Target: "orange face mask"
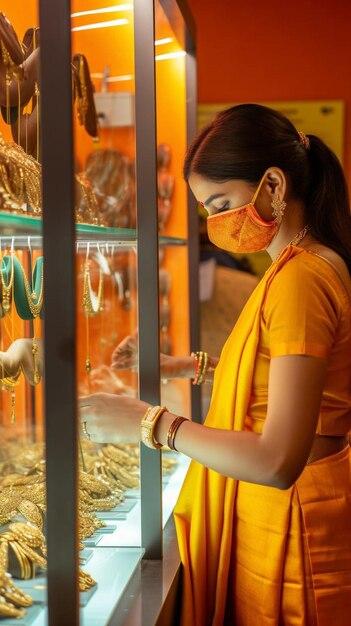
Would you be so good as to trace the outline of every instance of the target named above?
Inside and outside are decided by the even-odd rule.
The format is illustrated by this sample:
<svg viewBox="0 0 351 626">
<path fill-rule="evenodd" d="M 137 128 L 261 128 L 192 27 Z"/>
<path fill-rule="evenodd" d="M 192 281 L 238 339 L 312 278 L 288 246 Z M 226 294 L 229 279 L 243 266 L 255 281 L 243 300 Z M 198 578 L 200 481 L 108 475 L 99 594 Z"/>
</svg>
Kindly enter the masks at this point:
<svg viewBox="0 0 351 626">
<path fill-rule="evenodd" d="M 220 248 L 229 252 L 249 253 L 264 250 L 268 247 L 276 235 L 282 218 L 277 218 L 269 222 L 264 221 L 257 212 L 254 205 L 264 180 L 265 175 L 261 180 L 257 189 L 251 201 L 247 205 L 212 215 L 207 218 L 207 226 L 208 236 L 211 242 Z"/>
</svg>

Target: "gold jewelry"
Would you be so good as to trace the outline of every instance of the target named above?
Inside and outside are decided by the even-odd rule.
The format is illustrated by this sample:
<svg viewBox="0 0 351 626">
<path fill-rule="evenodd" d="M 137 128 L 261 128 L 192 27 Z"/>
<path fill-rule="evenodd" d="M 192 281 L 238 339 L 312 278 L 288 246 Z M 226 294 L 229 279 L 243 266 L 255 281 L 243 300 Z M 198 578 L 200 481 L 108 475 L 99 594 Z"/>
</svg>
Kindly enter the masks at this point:
<svg viewBox="0 0 351 626">
<path fill-rule="evenodd" d="M 15 203 L 13 207 L 15 209 L 22 210 L 22 206 L 24 202 L 24 177 L 23 168 L 18 164 L 8 158 L 5 159 L 3 155 L 0 157 L 5 160 L 0 165 L 0 169 L 1 181 L 8 195 L 12 200 Z"/>
<path fill-rule="evenodd" d="M 40 285 L 40 292 L 38 297 L 34 290 L 32 292 L 24 269 L 21 263 L 19 263 L 22 271 L 27 302 L 31 313 L 34 319 L 40 316 L 43 303 L 44 289 L 44 275 L 43 273 L 44 265 L 43 262 L 41 266 Z M 33 304 L 35 299 L 37 299 L 37 304 Z M 32 346 L 32 352 L 34 358 L 33 348 Z"/>
<path fill-rule="evenodd" d="M 83 308 L 84 312 L 87 317 L 93 317 L 103 310 L 103 297 L 104 277 L 103 272 L 101 268 L 99 270 L 99 279 L 98 292 L 96 296 L 93 290 L 91 285 L 90 272 L 90 262 L 87 257 L 85 264 L 84 274 L 83 291 Z"/>
<path fill-rule="evenodd" d="M 124 489 L 138 488 L 139 484 L 139 478 L 138 474 L 134 473 L 121 465 L 118 464 L 111 460 L 109 462 L 109 470 L 122 485 Z"/>
<path fill-rule="evenodd" d="M 82 421 L 81 424 L 81 428 L 83 433 L 88 440 L 91 440 L 91 436 L 87 429 L 87 421 Z"/>
<path fill-rule="evenodd" d="M 11 393 L 11 406 L 10 423 L 13 424 L 15 423 L 15 409 L 16 399 L 15 386 L 19 384 L 18 381 L 21 371 L 21 367 L 19 371 L 14 377 L 4 377 L 0 379 L 0 382 L 3 390 Z"/>
<path fill-rule="evenodd" d="M 18 119 L 20 116 L 21 101 L 20 94 L 20 82 L 24 77 L 24 70 L 23 66 L 18 64 L 14 62 L 10 54 L 3 41 L 1 39 L 1 50 L 2 58 L 5 68 L 6 101 L 6 113 L 7 111 L 6 119 L 7 123 L 10 124 L 11 123 L 10 114 L 10 91 L 11 81 L 14 79 L 18 82 Z M 18 44 L 23 54 L 19 40 Z M 23 57 L 24 60 L 24 54 Z M 19 128 L 19 122 L 18 125 Z"/>
<path fill-rule="evenodd" d="M 123 464 L 124 467 L 139 467 L 140 460 L 139 459 L 139 455 L 133 456 L 120 448 L 112 444 L 108 444 L 103 447 L 102 452 L 104 455 L 113 460 L 117 463 Z"/>
<path fill-rule="evenodd" d="M 281 221 L 287 204 L 284 200 L 280 199 L 278 194 L 276 193 L 275 193 L 272 200 L 271 205 L 271 206 L 273 210 L 273 216 L 279 221 Z"/>
<path fill-rule="evenodd" d="M 79 493 L 82 505 L 90 512 L 95 511 L 105 511 L 110 510 L 116 506 L 121 500 L 121 497 L 118 495 L 111 495 L 104 498 L 94 498 L 89 495 L 85 490 L 79 488 Z"/>
<path fill-rule="evenodd" d="M 27 491 L 22 492 L 25 498 L 38 505 L 41 509 L 41 510 L 45 509 L 46 488 L 45 483 L 38 483 L 32 484 L 27 487 Z"/>
<path fill-rule="evenodd" d="M 20 492 L 12 489 L 10 489 L 4 492 L 3 490 L 0 496 L 0 515 L 8 520 L 15 516 L 18 505 L 21 499 L 21 495 Z"/>
<path fill-rule="evenodd" d="M 41 567 L 45 569 L 47 567 L 47 563 L 45 558 L 37 553 L 36 551 L 22 541 L 17 541 L 18 545 L 22 550 L 25 556 L 29 557 L 28 558 L 32 563 L 36 563 L 40 565 Z"/>
<path fill-rule="evenodd" d="M 193 385 L 202 385 L 205 381 L 207 372 L 209 368 L 209 356 L 207 352 L 201 351 L 197 351 L 191 353 L 195 360 L 195 376 L 192 382 Z"/>
<path fill-rule="evenodd" d="M 32 524 L 38 528 L 42 531 L 43 527 L 43 517 L 41 512 L 37 505 L 30 501 L 24 498 L 19 504 L 16 509 Z"/>
<path fill-rule="evenodd" d="M 105 497 L 111 493 L 111 489 L 108 483 L 102 479 L 93 476 L 84 472 L 80 472 L 79 477 L 79 483 L 82 489 L 84 489 L 93 494 L 97 494 L 100 496 Z"/>
<path fill-rule="evenodd" d="M 2 308 L 5 314 L 5 315 L 10 311 L 11 307 L 11 303 L 12 295 L 14 280 L 14 254 L 12 251 L 11 256 L 11 265 L 10 276 L 8 284 L 5 282 L 4 275 L 4 271 L 2 268 L 0 273 L 1 277 L 2 293 Z"/>
<path fill-rule="evenodd" d="M 0 544 L 0 560 L 1 564 L 0 577 L 0 595 L 7 601 L 13 602 L 22 607 L 27 607 L 33 604 L 32 598 L 21 590 L 13 583 L 9 574 L 7 573 L 8 569 L 8 545 L 7 541 L 2 541 Z"/>
<path fill-rule="evenodd" d="M 297 246 L 302 240 L 306 235 L 309 230 L 310 230 L 310 226 L 309 225 L 305 225 L 301 231 L 294 237 L 288 245 L 293 246 Z"/>
<path fill-rule="evenodd" d="M 141 441 L 148 447 L 155 449 L 161 448 L 162 444 L 158 443 L 154 438 L 154 431 L 158 420 L 164 412 L 168 411 L 168 408 L 164 406 L 152 406 L 147 409 L 141 421 Z"/>
<path fill-rule="evenodd" d="M 30 547 L 35 548 L 42 548 L 45 544 L 45 537 L 42 532 L 38 527 L 27 524 L 29 523 L 19 522 L 14 522 L 9 525 L 9 529 L 15 536 L 18 541 L 25 541 Z"/>
<path fill-rule="evenodd" d="M 79 587 L 80 591 L 85 591 L 96 585 L 96 581 L 86 572 L 82 571 L 84 570 L 79 570 Z"/>
<path fill-rule="evenodd" d="M 85 263 L 83 287 L 83 309 L 86 320 L 86 357 L 85 366 L 87 374 L 89 375 L 91 371 L 90 353 L 89 324 L 89 318 L 93 317 L 103 310 L 103 296 L 104 276 L 101 267 L 99 269 L 99 281 L 97 297 L 92 289 L 90 275 L 90 262 L 87 255 Z"/>
<path fill-rule="evenodd" d="M 32 351 L 34 367 L 34 375 L 33 377 L 34 381 L 34 385 L 38 385 L 41 381 L 41 377 L 39 373 L 38 362 L 38 351 L 39 347 L 34 337 L 33 336 L 32 345 Z"/>
<path fill-rule="evenodd" d="M 13 209 L 27 212 L 23 207 L 23 202 L 27 203 L 35 213 L 41 213 L 41 166 L 39 162 L 31 156 L 26 153 L 21 146 L 13 142 L 5 142 L 0 132 L 0 159 L 4 160 L 4 165 L 0 179 L 1 188 L 0 192 L 4 200 L 4 208 L 11 210 Z M 10 174 L 11 185 L 8 179 Z M 17 190 L 14 193 L 13 189 Z"/>
<path fill-rule="evenodd" d="M 99 212 L 99 207 L 94 189 L 91 183 L 83 172 L 75 175 L 75 178 L 79 186 L 80 194 L 80 198 L 76 198 L 76 207 L 75 211 L 76 221 L 79 223 L 87 223 L 100 225 Z"/>
<path fill-rule="evenodd" d="M 77 104 L 78 104 L 77 111 L 78 109 L 78 117 L 80 125 L 84 125 L 89 104 L 88 102 L 87 89 L 85 77 L 84 59 L 82 54 L 80 56 L 78 73 L 80 85 L 80 94 L 78 90 Z"/>
<path fill-rule="evenodd" d="M 23 553 L 18 543 L 13 539 L 13 535 L 9 533 L 3 533 L 0 537 L 1 542 L 5 541 L 8 546 L 8 550 L 12 550 L 16 558 L 19 568 L 19 576 L 16 569 L 16 576 L 26 580 L 32 577 L 33 572 L 31 562 Z"/>
<path fill-rule="evenodd" d="M 8 603 L 1 595 L 0 597 L 0 617 L 19 618 L 23 617 L 26 614 L 25 609 L 21 608 L 22 609 L 17 609 L 12 603 Z"/>
</svg>

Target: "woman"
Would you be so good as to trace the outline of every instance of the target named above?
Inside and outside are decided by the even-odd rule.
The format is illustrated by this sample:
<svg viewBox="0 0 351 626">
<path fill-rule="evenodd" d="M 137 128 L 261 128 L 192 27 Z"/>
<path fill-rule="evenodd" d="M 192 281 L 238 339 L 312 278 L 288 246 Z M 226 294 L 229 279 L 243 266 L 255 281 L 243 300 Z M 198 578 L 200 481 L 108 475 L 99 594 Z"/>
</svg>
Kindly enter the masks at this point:
<svg viewBox="0 0 351 626">
<path fill-rule="evenodd" d="M 184 571 L 182 625 L 295 626 L 341 626 L 349 622 L 351 589 L 351 523 L 350 457 L 347 435 L 351 425 L 351 338 L 350 325 L 351 215 L 345 178 L 337 159 L 319 138 L 299 133 L 283 115 L 259 105 L 239 105 L 222 113 L 194 139 L 185 160 L 184 175 L 198 201 L 209 211 L 208 231 L 211 241 L 226 250 L 252 252 L 266 248 L 274 262 L 253 293 L 225 345 L 215 370 L 213 396 L 205 425 L 178 420 L 166 410 L 150 409 L 141 401 L 100 394 L 82 400 L 82 414 L 94 436 L 100 429 L 140 439 L 140 418 L 153 424 L 142 431 L 151 446 L 170 444 L 193 459 L 174 513 Z M 202 354 L 198 359 L 197 383 L 202 381 L 208 364 Z M 179 360 L 179 367 L 186 371 L 186 361 Z"/>
</svg>

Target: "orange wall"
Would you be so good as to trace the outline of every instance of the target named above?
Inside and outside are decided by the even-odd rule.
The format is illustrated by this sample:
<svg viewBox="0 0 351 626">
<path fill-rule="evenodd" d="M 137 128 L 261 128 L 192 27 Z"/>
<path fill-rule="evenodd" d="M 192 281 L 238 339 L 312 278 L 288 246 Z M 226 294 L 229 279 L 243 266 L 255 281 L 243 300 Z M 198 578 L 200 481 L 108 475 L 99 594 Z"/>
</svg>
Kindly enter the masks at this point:
<svg viewBox="0 0 351 626">
<path fill-rule="evenodd" d="M 199 97 L 200 103 L 314 99 L 343 99 L 346 103 L 346 139 L 345 170 L 349 179 L 351 172 L 351 157 L 349 149 L 351 134 L 350 114 L 351 100 L 351 46 L 350 42 L 351 4 L 348 0 L 298 0 L 290 1 L 272 0 L 268 3 L 261 0 L 240 1 L 236 0 L 187 0 L 197 25 Z"/>
</svg>

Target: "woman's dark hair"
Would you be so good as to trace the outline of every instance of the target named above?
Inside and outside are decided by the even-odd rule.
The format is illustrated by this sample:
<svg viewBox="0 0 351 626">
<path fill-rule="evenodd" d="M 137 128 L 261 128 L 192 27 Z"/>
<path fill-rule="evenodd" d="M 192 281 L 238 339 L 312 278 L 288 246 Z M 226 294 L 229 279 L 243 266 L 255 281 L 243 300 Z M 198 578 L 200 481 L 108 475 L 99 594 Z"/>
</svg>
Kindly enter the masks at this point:
<svg viewBox="0 0 351 626">
<path fill-rule="evenodd" d="M 222 112 L 196 136 L 189 148 L 184 162 L 184 177 L 187 181 L 191 173 L 196 173 L 216 182 L 238 179 L 257 185 L 267 168 L 274 166 L 281 168 L 290 179 L 292 196 L 303 201 L 306 208 L 306 219 L 315 238 L 338 253 L 343 258 L 351 273 L 351 216 L 348 189 L 342 168 L 336 156 L 321 139 L 313 135 L 308 135 L 310 145 L 307 149 L 301 141 L 299 133 L 288 119 L 280 113 L 267 107 L 255 104 L 243 104 L 231 108 Z"/>
</svg>

